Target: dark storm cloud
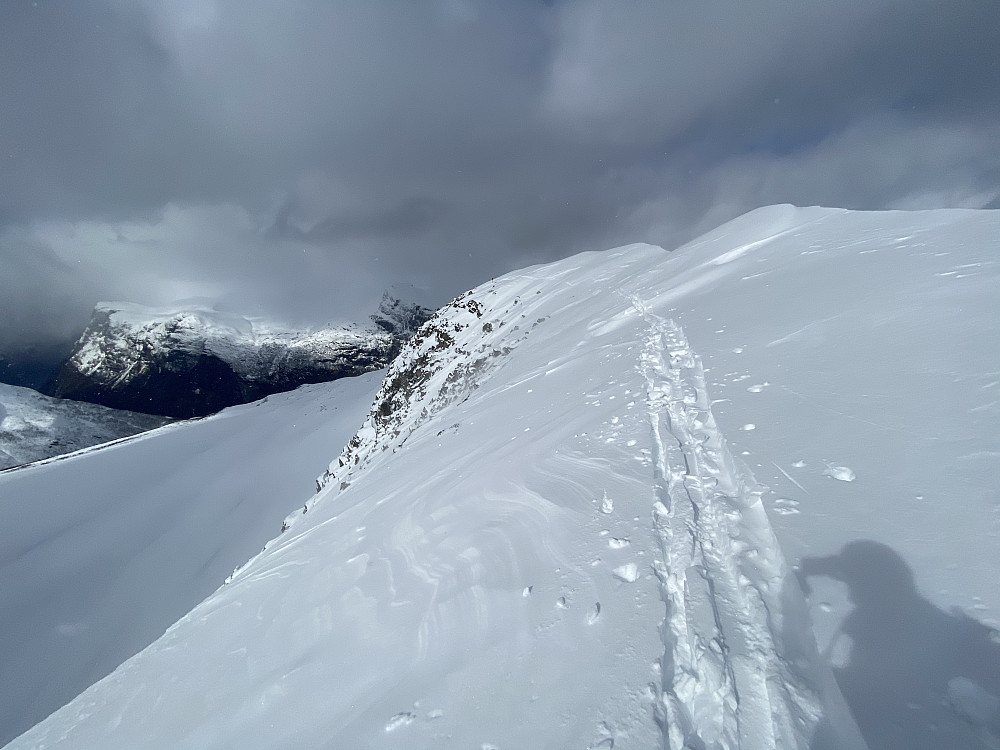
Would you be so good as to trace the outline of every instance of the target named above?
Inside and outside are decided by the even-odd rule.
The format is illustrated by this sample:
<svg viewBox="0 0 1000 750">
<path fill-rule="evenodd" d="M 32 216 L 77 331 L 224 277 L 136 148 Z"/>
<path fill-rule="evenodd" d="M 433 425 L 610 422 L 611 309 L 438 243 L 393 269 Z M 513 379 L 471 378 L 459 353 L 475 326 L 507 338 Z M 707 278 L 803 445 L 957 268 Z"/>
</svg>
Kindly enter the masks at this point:
<svg viewBox="0 0 1000 750">
<path fill-rule="evenodd" d="M 419 3 L 294 0 L 110 0 L 88 3 L 16 0 L 0 5 L 0 261 L 0 292 L 23 312 L 8 318 L 5 337 L 54 336 L 100 295 L 156 304 L 187 296 L 210 296 L 240 309 L 298 321 L 362 314 L 382 285 L 405 279 L 430 287 L 440 298 L 520 265 L 642 239 L 670 246 L 753 207 L 778 201 L 869 208 L 995 204 L 1000 191 L 1000 52 L 1000 5 L 993 0 L 856 0 L 653 2 L 430 0 Z"/>
<path fill-rule="evenodd" d="M 88 301 L 96 292 L 89 279 L 82 278 L 72 266 L 58 257 L 49 247 L 23 231 L 14 229 L 0 233 L 0 256 L 2 264 L 3 323 L 0 327 L 0 357 L 29 345 L 46 345 L 50 342 L 58 342 L 79 333 L 80 320 L 85 320 L 90 311 Z M 53 303 L 58 297 L 58 305 Z"/>
<path fill-rule="evenodd" d="M 30 219 L 39 215 L 74 216 L 91 212 L 119 214 L 162 199 L 164 195 L 148 187 L 161 181 L 155 173 L 143 173 L 163 151 L 162 138 L 177 125 L 163 121 L 164 105 L 160 75 L 169 60 L 143 30 L 135 14 L 113 12 L 99 4 L 42 1 L 4 3 L 0 8 L 0 118 L 0 152 L 5 160 L 0 184 L 0 213 L 7 221 Z"/>
</svg>

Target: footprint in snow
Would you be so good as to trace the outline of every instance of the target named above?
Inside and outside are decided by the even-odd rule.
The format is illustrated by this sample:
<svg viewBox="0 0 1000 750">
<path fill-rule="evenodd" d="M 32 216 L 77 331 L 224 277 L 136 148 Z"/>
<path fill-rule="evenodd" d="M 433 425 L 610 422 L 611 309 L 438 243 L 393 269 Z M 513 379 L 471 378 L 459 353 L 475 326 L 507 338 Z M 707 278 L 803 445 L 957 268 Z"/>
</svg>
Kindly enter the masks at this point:
<svg viewBox="0 0 1000 750">
<path fill-rule="evenodd" d="M 591 625 L 597 622 L 600 616 L 601 612 L 601 606 L 600 602 L 596 602 L 592 610 L 588 613 L 587 618 L 587 623 Z"/>
<path fill-rule="evenodd" d="M 614 732 L 609 724 L 605 721 L 601 721 L 597 726 L 598 733 L 600 738 L 587 746 L 587 750 L 610 750 L 615 746 Z"/>
</svg>

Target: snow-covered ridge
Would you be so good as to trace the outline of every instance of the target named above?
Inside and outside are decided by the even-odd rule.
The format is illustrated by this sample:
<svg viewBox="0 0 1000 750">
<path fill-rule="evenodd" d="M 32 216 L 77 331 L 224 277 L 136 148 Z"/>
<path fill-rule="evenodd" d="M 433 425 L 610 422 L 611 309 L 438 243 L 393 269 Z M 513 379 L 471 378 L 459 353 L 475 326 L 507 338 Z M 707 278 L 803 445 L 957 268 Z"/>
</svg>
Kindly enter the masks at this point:
<svg viewBox="0 0 1000 750">
<path fill-rule="evenodd" d="M 996 745 L 1000 683 L 996 563 L 1000 541 L 994 480 L 1000 461 L 998 418 L 997 212 L 866 213 L 774 207 L 751 213 L 672 254 L 641 244 L 518 271 L 474 290 L 440 312 L 395 361 L 362 428 L 321 479 L 319 491 L 285 521 L 285 531 L 155 643 L 18 740 L 12 748 L 242 747 L 497 748 L 519 747 L 767 749 L 915 748 L 982 750 Z M 811 592 L 807 603 L 791 563 L 801 558 Z"/>
<path fill-rule="evenodd" d="M 645 377 L 645 402 L 654 440 L 653 526 L 659 549 L 653 564 L 667 612 L 659 629 L 665 650 L 656 663 L 658 680 L 652 683 L 653 713 L 661 729 L 663 747 L 764 748 L 808 748 L 823 721 L 826 742 L 834 737 L 839 750 L 866 747 L 814 642 L 808 609 L 768 522 L 760 497 L 764 491 L 746 468 L 736 463 L 714 421 L 700 358 L 693 354 L 679 326 L 652 313 L 638 296 L 630 297 L 631 312 L 649 325 L 636 367 Z M 348 490 L 353 479 L 381 469 L 427 422 L 440 422 L 451 404 L 465 400 L 496 376 L 504 361 L 548 316 L 531 318 L 544 290 L 534 289 L 536 278 L 512 275 L 461 295 L 434 315 L 406 345 L 391 367 L 365 423 L 332 466 L 317 481 L 318 495 L 282 523 L 286 533 L 325 496 Z M 643 574 L 634 563 L 615 568 L 614 577 L 630 584 Z M 613 505 L 604 492 L 601 512 L 613 512 Z M 598 602 L 588 619 L 596 623 L 603 606 Z M 437 435 L 461 429 L 457 422 L 438 430 Z M 405 725 L 416 716 L 408 713 L 392 724 Z"/>
<path fill-rule="evenodd" d="M 333 325 L 306 331 L 284 329 L 272 323 L 202 306 L 186 308 L 150 308 L 128 303 L 101 303 L 95 308 L 90 324 L 50 388 L 53 395 L 134 410 L 182 417 L 199 416 L 303 384 L 356 375 L 387 366 L 401 345 L 432 312 L 415 304 L 402 302 L 387 292 L 369 323 Z"/>
</svg>

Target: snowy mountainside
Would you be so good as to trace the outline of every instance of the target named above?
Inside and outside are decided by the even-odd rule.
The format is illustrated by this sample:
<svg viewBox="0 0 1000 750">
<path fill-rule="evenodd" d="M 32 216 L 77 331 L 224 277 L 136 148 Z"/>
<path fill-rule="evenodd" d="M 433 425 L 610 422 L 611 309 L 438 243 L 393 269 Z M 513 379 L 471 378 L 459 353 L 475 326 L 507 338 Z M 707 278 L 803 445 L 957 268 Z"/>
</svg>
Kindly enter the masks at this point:
<svg viewBox="0 0 1000 750">
<path fill-rule="evenodd" d="M 156 428 L 168 422 L 167 418 L 113 409 L 98 405 L 50 398 L 31 389 L 0 383 L 0 470 L 6 469 L 78 450 Z"/>
<path fill-rule="evenodd" d="M 416 303 L 405 302 L 387 291 L 367 324 L 336 325 L 309 331 L 286 330 L 269 323 L 205 307 L 155 309 L 121 302 L 100 303 L 71 355 L 48 387 L 51 395 L 175 417 L 203 416 L 230 405 L 247 402 L 306 383 L 322 382 L 386 367 L 406 340 L 432 312 Z"/>
<path fill-rule="evenodd" d="M 313 478 L 360 425 L 383 376 L 381 372 L 310 386 L 225 410 L 211 417 L 174 424 L 106 446 L 101 446 L 0 474 L 0 676 L 0 745 L 29 728 L 161 635 L 166 628 L 222 584 L 232 570 L 261 549 L 292 506 L 300 505 L 315 489 Z"/>
<path fill-rule="evenodd" d="M 645 245 L 583 255 L 507 275 L 456 300 L 420 331 L 394 363 L 362 428 L 322 476 L 320 492 L 284 520 L 282 533 L 156 642 L 12 744 L 11 748 L 253 747 L 486 748 L 531 747 L 632 748 L 993 748 L 1000 737 L 1000 593 L 995 586 L 1000 540 L 995 478 L 1000 474 L 998 211 L 868 213 L 775 206 L 750 213 L 670 254 Z"/>
</svg>

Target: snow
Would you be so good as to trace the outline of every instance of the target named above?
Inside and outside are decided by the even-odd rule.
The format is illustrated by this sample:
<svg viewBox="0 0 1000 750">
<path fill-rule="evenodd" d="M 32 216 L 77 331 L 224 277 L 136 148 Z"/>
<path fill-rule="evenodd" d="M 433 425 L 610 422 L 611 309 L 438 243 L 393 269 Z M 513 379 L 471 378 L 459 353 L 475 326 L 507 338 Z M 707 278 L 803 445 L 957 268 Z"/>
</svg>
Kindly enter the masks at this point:
<svg viewBox="0 0 1000 750">
<path fill-rule="evenodd" d="M 0 692 L 0 743 L 42 719 L 162 634 L 166 628 L 224 582 L 226 577 L 274 535 L 284 514 L 314 490 L 312 477 L 360 425 L 382 376 L 374 374 L 305 387 L 251 404 L 227 409 L 213 417 L 170 425 L 126 440 L 0 474 L 0 656 L 4 688 Z"/>
<path fill-rule="evenodd" d="M 0 470 L 57 456 L 102 443 L 112 441 L 160 426 L 170 420 L 160 417 L 113 409 L 97 405 L 50 398 L 31 389 L 0 383 Z"/>
<path fill-rule="evenodd" d="M 278 322 L 259 317 L 249 316 L 203 304 L 182 304 L 171 306 L 152 307 L 123 301 L 103 301 L 96 304 L 95 312 L 108 313 L 112 324 L 135 329 L 148 329 L 172 322 L 180 322 L 181 326 L 204 332 L 207 338 L 228 338 L 243 344 L 259 343 L 259 337 L 289 337 L 308 333 L 311 331 L 299 331 Z M 328 328 L 358 329 L 357 323 L 339 322 L 318 329 L 322 332 Z"/>
<path fill-rule="evenodd" d="M 389 335 L 369 325 L 335 324 L 315 330 L 291 330 L 277 323 L 202 306 L 189 308 L 162 307 L 155 308 L 124 302 L 101 302 L 95 307 L 94 320 L 107 318 L 108 331 L 113 335 L 84 335 L 72 357 L 73 362 L 82 374 L 93 374 L 107 367 L 109 357 L 119 360 L 131 367 L 139 367 L 150 352 L 173 346 L 187 346 L 196 351 L 205 350 L 227 362 L 240 374 L 253 373 L 258 366 L 258 350 L 269 346 L 280 345 L 329 357 L 335 357 L 374 338 L 391 340 Z"/>
<path fill-rule="evenodd" d="M 1000 211 L 866 212 L 780 206 L 754 211 L 669 254 L 641 244 L 510 273 L 458 299 L 420 332 L 390 369 L 365 423 L 321 478 L 322 490 L 303 505 L 290 493 L 284 533 L 142 652 L 13 743 L 11 748 L 398 748 L 845 748 L 981 750 L 1000 743 L 1000 591 L 999 587 L 1000 363 Z M 146 588 L 158 594 L 184 556 L 174 555 L 146 573 Z M 138 511 L 129 538 L 164 520 Z M 217 537 L 238 533 L 226 524 L 203 521 Z M 109 548 L 107 536 L 71 545 Z M 239 433 L 251 445 L 269 436 Z"/>
<path fill-rule="evenodd" d="M 856 478 L 856 474 L 850 467 L 828 465 L 823 471 L 824 475 L 843 482 L 853 482 Z"/>
<path fill-rule="evenodd" d="M 667 612 L 661 633 L 666 649 L 662 662 L 662 691 L 658 707 L 667 747 L 785 748 L 810 747 L 822 736 L 823 744 L 843 750 L 865 746 L 814 643 L 804 600 L 789 582 L 791 575 L 766 516 L 755 481 L 733 458 L 712 414 L 703 365 L 675 322 L 659 318 L 637 297 L 632 303 L 650 326 L 642 357 L 642 371 L 646 381 L 646 402 L 653 435 L 656 497 L 653 514 L 662 559 L 655 566 Z M 617 576 L 628 582 L 636 580 L 634 569 Z"/>
</svg>

